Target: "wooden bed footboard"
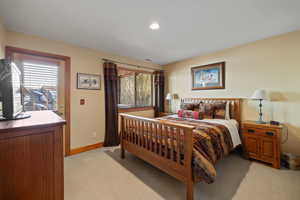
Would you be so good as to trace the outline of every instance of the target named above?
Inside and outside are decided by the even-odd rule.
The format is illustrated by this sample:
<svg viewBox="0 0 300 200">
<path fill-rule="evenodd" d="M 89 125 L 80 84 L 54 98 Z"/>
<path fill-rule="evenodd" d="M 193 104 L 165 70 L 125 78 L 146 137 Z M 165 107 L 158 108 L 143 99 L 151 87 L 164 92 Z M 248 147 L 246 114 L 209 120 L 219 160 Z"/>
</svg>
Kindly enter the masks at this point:
<svg viewBox="0 0 300 200">
<path fill-rule="evenodd" d="M 193 145 L 193 135 L 192 133 L 194 126 L 180 124 L 159 120 L 141 117 L 125 114 L 120 114 L 121 124 L 121 157 L 125 159 L 125 150 L 133 154 L 172 176 L 181 181 L 187 185 L 187 200 L 193 200 L 193 186 L 194 182 L 193 177 L 192 159 Z"/>
</svg>

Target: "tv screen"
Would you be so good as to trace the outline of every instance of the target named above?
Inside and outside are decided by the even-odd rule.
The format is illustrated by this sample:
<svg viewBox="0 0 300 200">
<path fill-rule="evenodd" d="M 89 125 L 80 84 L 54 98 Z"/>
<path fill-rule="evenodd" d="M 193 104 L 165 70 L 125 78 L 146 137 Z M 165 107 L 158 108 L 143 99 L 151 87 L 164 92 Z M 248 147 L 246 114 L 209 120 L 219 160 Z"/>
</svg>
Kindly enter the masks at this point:
<svg viewBox="0 0 300 200">
<path fill-rule="evenodd" d="M 21 73 L 18 67 L 12 61 L 11 65 L 12 77 L 12 86 L 13 110 L 13 115 L 15 116 L 19 114 L 19 113 L 23 111 L 22 99 L 21 92 Z"/>
<path fill-rule="evenodd" d="M 23 110 L 22 100 L 21 87 L 21 73 L 19 69 L 16 65 L 16 64 L 7 60 L 3 59 L 1 60 L 0 61 L 0 92 L 2 95 L 1 102 L 2 100 L 2 116 L 6 119 L 13 119 L 17 117 Z"/>
</svg>

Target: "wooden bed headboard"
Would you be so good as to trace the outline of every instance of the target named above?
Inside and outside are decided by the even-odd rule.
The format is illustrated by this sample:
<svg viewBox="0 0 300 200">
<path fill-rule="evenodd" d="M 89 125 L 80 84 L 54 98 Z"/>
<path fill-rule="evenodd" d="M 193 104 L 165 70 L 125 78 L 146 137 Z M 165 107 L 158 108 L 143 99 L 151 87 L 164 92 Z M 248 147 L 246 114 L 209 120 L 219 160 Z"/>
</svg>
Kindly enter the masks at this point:
<svg viewBox="0 0 300 200">
<path fill-rule="evenodd" d="M 241 111 L 242 99 L 240 98 L 183 98 L 182 97 L 181 102 L 186 103 L 198 103 L 202 102 L 206 103 L 219 102 L 229 102 L 231 106 L 230 107 L 230 116 L 231 118 L 237 120 L 241 125 Z"/>
</svg>

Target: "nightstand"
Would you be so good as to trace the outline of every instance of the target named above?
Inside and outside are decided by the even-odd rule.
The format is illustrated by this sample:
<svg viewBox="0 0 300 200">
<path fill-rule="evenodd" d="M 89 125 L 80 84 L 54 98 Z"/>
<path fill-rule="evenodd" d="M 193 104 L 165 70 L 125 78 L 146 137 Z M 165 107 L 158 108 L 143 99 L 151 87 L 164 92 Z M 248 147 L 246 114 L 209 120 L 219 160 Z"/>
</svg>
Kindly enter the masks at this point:
<svg viewBox="0 0 300 200">
<path fill-rule="evenodd" d="M 159 117 L 164 117 L 165 116 L 177 114 L 175 113 L 161 112 L 159 113 Z"/>
<path fill-rule="evenodd" d="M 281 141 L 282 127 L 281 125 L 277 126 L 268 124 L 258 124 L 253 121 L 243 121 L 242 124 L 242 134 L 244 150 L 244 155 L 245 157 L 265 162 L 271 164 L 275 168 L 280 168 Z"/>
</svg>

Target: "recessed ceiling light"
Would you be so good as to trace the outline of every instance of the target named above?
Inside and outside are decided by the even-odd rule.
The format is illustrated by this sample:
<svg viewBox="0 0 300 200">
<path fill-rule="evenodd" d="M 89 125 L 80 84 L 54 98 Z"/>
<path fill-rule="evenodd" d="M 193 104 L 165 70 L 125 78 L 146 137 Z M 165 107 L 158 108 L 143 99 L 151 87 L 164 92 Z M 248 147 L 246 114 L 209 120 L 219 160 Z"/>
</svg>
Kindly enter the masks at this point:
<svg viewBox="0 0 300 200">
<path fill-rule="evenodd" d="M 156 22 L 154 22 L 148 27 L 153 30 L 158 30 L 160 27 L 158 23 Z"/>
</svg>

